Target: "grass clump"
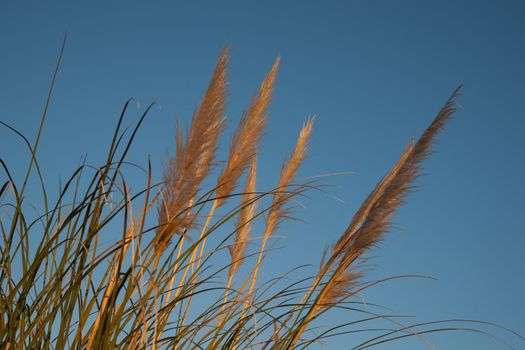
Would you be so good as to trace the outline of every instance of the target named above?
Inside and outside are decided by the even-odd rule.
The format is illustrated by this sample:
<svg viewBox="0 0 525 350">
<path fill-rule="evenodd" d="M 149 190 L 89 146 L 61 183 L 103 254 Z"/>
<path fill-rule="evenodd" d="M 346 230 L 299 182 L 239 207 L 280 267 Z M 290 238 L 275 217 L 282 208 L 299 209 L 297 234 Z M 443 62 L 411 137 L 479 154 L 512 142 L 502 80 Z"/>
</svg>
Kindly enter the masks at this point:
<svg viewBox="0 0 525 350">
<path fill-rule="evenodd" d="M 119 119 L 104 163 L 96 168 L 81 165 L 61 188 L 56 201 L 51 201 L 46 191 L 36 155 L 46 113 L 42 117 L 36 140 L 32 143 L 12 127 L 1 122 L 25 141 L 31 153 L 31 160 L 23 182 L 12 178 L 8 166 L 0 160 L 7 178 L 0 188 L 1 221 L 0 272 L 0 349 L 303 349 L 348 327 L 354 332 L 360 324 L 380 320 L 387 322 L 390 328 L 379 329 L 375 336 L 353 347 L 362 349 L 393 340 L 437 330 L 433 323 L 405 326 L 392 316 L 367 311 L 355 295 L 380 282 L 362 282 L 359 264 L 363 255 L 377 244 L 389 229 L 392 216 L 412 187 L 436 135 L 452 116 L 459 89 L 454 91 L 434 120 L 417 141 L 410 141 L 391 171 L 378 183 L 352 218 L 347 228 L 325 253 L 316 275 L 287 285 L 280 279 L 259 283 L 258 274 L 267 252 L 267 243 L 282 221 L 289 217 L 290 202 L 315 186 L 310 183 L 296 183 L 295 175 L 306 155 L 307 145 L 315 120 L 308 119 L 299 134 L 295 148 L 283 165 L 277 187 L 271 190 L 258 190 L 256 184 L 258 147 L 267 123 L 267 112 L 279 64 L 277 59 L 244 113 L 231 142 L 227 160 L 216 179 L 210 179 L 220 139 L 224 130 L 228 51 L 226 47 L 221 53 L 209 84 L 186 132 L 176 127 L 176 154 L 166 162 L 163 179 L 158 183 L 153 180 L 151 166 L 146 169 L 146 184 L 140 192 L 131 193 L 125 177 L 126 156 L 140 127 L 152 106 L 148 106 L 130 134 L 123 132 L 122 123 L 131 101 L 126 102 Z M 308 332 L 317 320 L 336 307 L 361 315 L 346 325 L 333 325 L 315 337 Z M 42 198 L 39 217 L 31 218 L 25 198 L 28 179 L 35 172 L 41 184 Z M 262 227 L 262 239 L 255 252 L 248 252 L 246 247 L 255 223 Z M 102 243 L 101 234 L 118 228 L 120 238 L 112 243 Z M 211 190 L 203 190 L 204 180 L 216 183 Z M 217 269 L 211 262 L 219 256 L 223 264 Z M 47 103 L 50 99 L 56 76 L 55 72 Z M 239 274 L 241 265 L 248 272 Z"/>
</svg>

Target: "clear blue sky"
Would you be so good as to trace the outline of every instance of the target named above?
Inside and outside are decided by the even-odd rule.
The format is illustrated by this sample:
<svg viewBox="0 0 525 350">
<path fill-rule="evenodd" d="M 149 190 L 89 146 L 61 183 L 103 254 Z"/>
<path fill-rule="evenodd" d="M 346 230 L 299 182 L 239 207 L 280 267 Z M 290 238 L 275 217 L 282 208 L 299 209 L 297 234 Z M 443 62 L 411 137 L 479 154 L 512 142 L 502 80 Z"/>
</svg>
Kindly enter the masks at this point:
<svg viewBox="0 0 525 350">
<path fill-rule="evenodd" d="M 34 135 L 64 31 L 70 35 L 39 153 L 49 183 L 69 175 L 84 153 L 93 164 L 101 159 L 122 102 L 134 95 L 143 105 L 157 99 L 163 108 L 155 110 L 143 129 L 130 159 L 143 164 L 150 153 L 158 172 L 167 148 L 172 149 L 175 116 L 187 123 L 204 90 L 221 46 L 231 44 L 229 117 L 233 126 L 277 54 L 283 57 L 271 110 L 271 121 L 260 158 L 260 186 L 274 186 L 282 159 L 289 153 L 302 123 L 309 114 L 318 115 L 309 155 L 300 176 L 306 177 L 329 172 L 354 171 L 353 175 L 325 178 L 330 195 L 313 194 L 306 208 L 295 213 L 306 222 L 284 225 L 279 233 L 285 235 L 269 266 L 293 266 L 305 263 L 318 264 L 322 246 L 335 240 L 345 227 L 360 201 L 395 161 L 410 137 L 419 135 L 455 87 L 463 82 L 462 107 L 440 138 L 435 154 L 425 163 L 427 176 L 420 179 L 421 190 L 411 196 L 394 220 L 396 228 L 371 255 L 375 277 L 414 273 L 433 275 L 438 281 L 414 280 L 392 282 L 372 290 L 366 295 L 368 301 L 379 303 L 422 321 L 450 318 L 467 318 L 491 321 L 525 334 L 525 272 L 524 187 L 525 157 L 525 3 L 521 1 L 264 1 L 86 1 L 3 1 L 0 5 L 0 119 L 17 127 L 29 136 Z M 486 337 L 444 334 L 430 339 L 445 349 L 497 349 Z M 0 129 L 0 157 L 7 160 L 16 173 L 28 155 L 12 134 Z M 326 348 L 339 350 L 352 344 L 352 336 L 333 339 Z M 415 340 L 383 348 L 421 349 L 425 347 Z M 505 337 L 520 350 L 525 344 Z"/>
</svg>

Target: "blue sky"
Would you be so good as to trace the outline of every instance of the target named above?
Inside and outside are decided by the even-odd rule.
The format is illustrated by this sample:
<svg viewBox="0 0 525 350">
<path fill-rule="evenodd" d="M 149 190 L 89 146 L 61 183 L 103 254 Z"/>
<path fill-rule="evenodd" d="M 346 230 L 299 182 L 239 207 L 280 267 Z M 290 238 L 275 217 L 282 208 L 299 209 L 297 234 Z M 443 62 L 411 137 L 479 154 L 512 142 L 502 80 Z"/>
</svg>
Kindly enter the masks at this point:
<svg viewBox="0 0 525 350">
<path fill-rule="evenodd" d="M 525 263 L 523 259 L 525 232 L 523 228 L 525 152 L 524 129 L 525 91 L 525 4 L 521 1 L 366 1 L 158 1 L 23 2 L 5 1 L 0 4 L 0 119 L 13 125 L 29 136 L 34 136 L 64 31 L 69 34 L 64 60 L 42 140 L 40 158 L 50 185 L 70 174 L 84 154 L 92 164 L 101 160 L 121 105 L 130 95 L 141 101 L 141 109 L 153 100 L 160 102 L 140 134 L 130 158 L 144 165 L 150 153 L 159 175 L 167 149 L 173 150 L 173 131 L 176 117 L 187 123 L 206 86 L 221 47 L 227 43 L 231 46 L 228 116 L 231 130 L 277 55 L 283 58 L 270 111 L 270 123 L 260 157 L 260 187 L 274 186 L 283 158 L 289 153 L 304 119 L 314 113 L 317 117 L 308 157 L 300 175 L 306 177 L 326 173 L 350 171 L 354 174 L 324 178 L 328 194 L 315 193 L 295 215 L 305 221 L 283 225 L 278 249 L 265 273 L 306 263 L 318 264 L 322 247 L 338 238 L 362 199 L 396 160 L 411 136 L 419 136 L 457 84 L 464 84 L 460 110 L 442 135 L 420 181 L 421 190 L 411 195 L 394 220 L 396 228 L 371 255 L 372 277 L 414 273 L 435 276 L 437 281 L 417 280 L 395 281 L 369 291 L 366 298 L 423 321 L 451 318 L 482 319 L 500 324 L 525 334 Z M 445 349 L 498 349 L 488 338 L 470 335 L 442 334 L 430 340 Z M 28 155 L 13 136 L 2 129 L 0 133 L 0 158 L 7 160 L 15 173 L 22 170 Z M 351 336 L 333 339 L 325 348 L 340 349 L 352 344 Z M 410 349 L 424 348 L 415 340 L 387 347 Z M 504 335 L 518 349 L 525 345 Z"/>
</svg>

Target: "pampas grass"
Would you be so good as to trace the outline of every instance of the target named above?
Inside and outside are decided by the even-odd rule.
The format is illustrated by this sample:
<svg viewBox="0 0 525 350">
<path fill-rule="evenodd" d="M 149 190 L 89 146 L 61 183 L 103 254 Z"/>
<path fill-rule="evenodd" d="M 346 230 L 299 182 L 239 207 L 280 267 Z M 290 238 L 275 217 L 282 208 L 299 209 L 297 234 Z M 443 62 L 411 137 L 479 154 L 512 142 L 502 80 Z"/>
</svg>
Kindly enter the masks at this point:
<svg viewBox="0 0 525 350">
<path fill-rule="evenodd" d="M 313 131 L 314 119 L 309 117 L 299 133 L 295 147 L 284 163 L 274 189 L 258 189 L 257 178 L 259 145 L 267 123 L 267 115 L 280 59 L 275 61 L 242 117 L 232 138 L 226 162 L 216 179 L 210 178 L 215 166 L 219 142 L 225 127 L 228 50 L 226 46 L 221 53 L 209 84 L 187 130 L 176 128 L 176 153 L 167 161 L 161 181 L 154 180 L 151 163 L 147 166 L 144 188 L 133 193 L 126 181 L 127 154 L 152 106 L 147 107 L 129 135 L 122 127 L 131 99 L 124 106 L 108 150 L 106 161 L 96 168 L 83 164 L 66 180 L 53 202 L 45 187 L 37 156 L 38 145 L 46 115 L 44 111 L 36 139 L 32 143 L 11 125 L 1 124 L 24 140 L 30 151 L 31 159 L 24 179 L 13 178 L 7 164 L 0 158 L 0 163 L 7 178 L 0 186 L 1 221 L 0 272 L 0 349 L 304 349 L 340 331 L 345 325 L 334 324 L 315 337 L 311 332 L 314 320 L 323 318 L 333 309 L 346 309 L 350 313 L 361 312 L 365 317 L 349 324 L 354 332 L 359 324 L 382 320 L 389 326 L 365 342 L 356 343 L 356 350 L 411 336 L 419 336 L 425 344 L 424 333 L 457 330 L 485 333 L 478 323 L 464 321 L 458 326 L 441 327 L 441 323 L 402 324 L 396 317 L 366 310 L 357 295 L 382 281 L 362 282 L 364 257 L 389 231 L 393 215 L 411 190 L 436 136 L 452 116 L 460 89 L 455 91 L 427 129 L 416 142 L 410 141 L 393 168 L 374 188 L 350 221 L 348 227 L 325 253 L 316 275 L 288 283 L 281 277 L 260 283 L 258 277 L 268 253 L 267 242 L 291 214 L 289 203 L 317 186 L 311 183 L 297 182 L 296 175 L 307 155 L 308 141 Z M 37 175 L 42 193 L 41 214 L 34 218 L 24 195 L 32 173 Z M 119 229 L 119 239 L 110 243 L 100 237 L 105 231 Z M 251 231 L 263 226 L 260 242 L 253 237 Z M 51 100 L 59 59 L 46 104 Z M 248 241 L 254 241 L 255 250 L 249 249 Z M 216 184 L 206 190 L 204 183 Z"/>
</svg>

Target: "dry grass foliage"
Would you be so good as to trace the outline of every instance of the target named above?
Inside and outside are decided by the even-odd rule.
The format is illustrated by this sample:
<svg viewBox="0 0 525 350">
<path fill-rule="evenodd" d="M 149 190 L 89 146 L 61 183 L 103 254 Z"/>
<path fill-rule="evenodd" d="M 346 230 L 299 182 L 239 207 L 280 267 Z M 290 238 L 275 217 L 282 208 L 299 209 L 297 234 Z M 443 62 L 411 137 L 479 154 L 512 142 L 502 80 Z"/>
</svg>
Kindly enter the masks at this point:
<svg viewBox="0 0 525 350">
<path fill-rule="evenodd" d="M 42 126 L 33 144 L 11 126 L 1 123 L 20 136 L 30 149 L 31 161 L 23 182 L 12 177 L 7 165 L 1 160 L 6 179 L 0 186 L 1 217 L 0 280 L 0 349 L 304 349 L 343 329 L 354 333 L 362 323 L 380 321 L 389 324 L 353 349 L 361 349 L 396 339 L 426 333 L 433 324 L 405 325 L 395 318 L 363 304 L 357 295 L 380 281 L 364 282 L 359 268 L 364 254 L 378 243 L 389 230 L 393 214 L 411 190 L 436 135 L 451 117 L 455 109 L 456 90 L 417 142 L 410 142 L 393 168 L 375 187 L 352 218 L 348 227 L 326 252 L 316 275 L 287 285 L 282 278 L 259 283 L 257 278 L 268 251 L 268 242 L 282 221 L 290 216 L 290 201 L 313 187 L 311 183 L 297 183 L 296 175 L 305 158 L 314 120 L 309 118 L 299 133 L 295 148 L 283 165 L 276 187 L 269 190 L 259 190 L 256 185 L 259 144 L 267 124 L 267 113 L 279 65 L 278 57 L 241 118 L 230 144 L 227 158 L 216 179 L 211 179 L 217 160 L 218 142 L 225 128 L 228 49 L 223 48 L 209 84 L 187 130 L 176 127 L 176 154 L 167 161 L 162 180 L 155 184 L 150 165 L 146 170 L 146 187 L 133 194 L 125 180 L 127 153 L 151 106 L 146 109 L 131 133 L 125 133 L 122 126 L 130 101 L 125 104 L 110 145 L 106 161 L 96 169 L 83 164 L 62 186 L 55 202 L 46 193 L 36 155 Z M 326 311 L 351 307 L 354 320 L 345 325 L 331 325 L 323 332 L 317 330 Z M 36 175 L 41 191 L 41 213 L 35 219 L 25 198 L 30 174 Z"/>
</svg>

